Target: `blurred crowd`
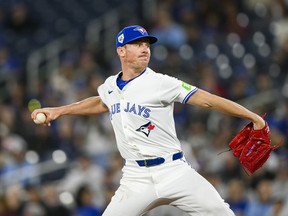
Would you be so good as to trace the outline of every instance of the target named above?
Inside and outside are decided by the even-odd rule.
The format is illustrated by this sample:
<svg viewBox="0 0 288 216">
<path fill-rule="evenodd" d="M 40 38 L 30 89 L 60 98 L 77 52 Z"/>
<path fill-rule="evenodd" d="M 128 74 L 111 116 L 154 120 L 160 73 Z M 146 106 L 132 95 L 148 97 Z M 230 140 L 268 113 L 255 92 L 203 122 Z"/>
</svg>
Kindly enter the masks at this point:
<svg viewBox="0 0 288 216">
<path fill-rule="evenodd" d="M 288 153 L 287 148 L 288 118 L 288 3 L 284 0 L 204 0 L 200 1 L 184 0 L 161 0 L 149 1 L 154 8 L 145 8 L 144 0 L 136 3 L 135 14 L 130 15 L 139 23 L 132 23 L 129 19 L 122 25 L 138 24 L 143 25 L 150 33 L 158 38 L 159 42 L 151 47 L 152 54 L 150 67 L 156 71 L 174 76 L 186 82 L 216 94 L 247 105 L 250 109 L 265 117 L 270 127 L 272 145 L 282 143 L 280 148 L 273 152 L 265 165 L 253 175 L 248 175 L 231 152 L 225 152 L 233 135 L 245 125 L 246 121 L 213 112 L 175 103 L 175 122 L 185 155 L 190 164 L 212 183 L 222 196 L 231 206 L 237 216 L 288 216 Z M 0 0 L 0 216 L 80 216 L 101 215 L 119 184 L 123 160 L 117 150 L 115 139 L 108 115 L 84 117 L 74 116 L 64 116 L 52 123 L 51 127 L 35 125 L 30 116 L 31 110 L 38 106 L 60 106 L 86 98 L 97 94 L 97 88 L 109 75 L 114 74 L 121 69 L 116 55 L 111 59 L 104 59 L 98 48 L 99 44 L 93 46 L 86 41 L 80 41 L 61 56 L 59 67 L 52 71 L 38 83 L 36 96 L 28 92 L 26 62 L 29 53 L 46 41 L 53 38 L 43 33 L 42 21 L 29 11 L 32 1 L 14 1 L 8 8 L 6 0 Z M 151 211 L 148 215 L 166 216 L 183 215 L 178 210 L 168 207 L 162 207 Z M 86 8 L 94 1 L 85 0 Z M 82 1 L 72 0 L 76 4 Z M 28 46 L 32 39 L 33 46 Z"/>
</svg>

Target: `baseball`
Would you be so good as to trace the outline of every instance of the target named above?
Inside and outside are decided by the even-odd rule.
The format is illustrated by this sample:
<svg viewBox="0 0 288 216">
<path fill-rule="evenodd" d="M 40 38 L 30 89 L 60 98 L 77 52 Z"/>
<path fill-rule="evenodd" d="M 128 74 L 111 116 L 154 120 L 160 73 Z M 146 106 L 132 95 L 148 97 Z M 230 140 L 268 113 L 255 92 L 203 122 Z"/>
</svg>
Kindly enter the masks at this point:
<svg viewBox="0 0 288 216">
<path fill-rule="evenodd" d="M 36 119 L 35 117 L 34 121 L 36 124 L 41 124 L 45 123 L 46 119 L 46 115 L 43 113 L 39 113 L 36 115 Z"/>
</svg>

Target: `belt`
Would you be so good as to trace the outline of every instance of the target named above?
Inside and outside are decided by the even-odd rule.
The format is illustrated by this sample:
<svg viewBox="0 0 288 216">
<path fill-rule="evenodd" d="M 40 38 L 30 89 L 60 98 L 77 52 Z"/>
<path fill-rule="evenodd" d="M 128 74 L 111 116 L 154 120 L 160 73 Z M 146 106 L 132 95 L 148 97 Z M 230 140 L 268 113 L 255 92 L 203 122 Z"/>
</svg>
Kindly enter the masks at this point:
<svg viewBox="0 0 288 216">
<path fill-rule="evenodd" d="M 165 162 L 165 158 L 161 157 L 157 157 L 157 158 L 141 160 L 136 160 L 137 164 L 141 167 L 145 166 L 146 167 L 156 166 L 164 163 Z M 172 161 L 180 159 L 183 157 L 183 152 L 179 152 L 172 155 Z"/>
</svg>

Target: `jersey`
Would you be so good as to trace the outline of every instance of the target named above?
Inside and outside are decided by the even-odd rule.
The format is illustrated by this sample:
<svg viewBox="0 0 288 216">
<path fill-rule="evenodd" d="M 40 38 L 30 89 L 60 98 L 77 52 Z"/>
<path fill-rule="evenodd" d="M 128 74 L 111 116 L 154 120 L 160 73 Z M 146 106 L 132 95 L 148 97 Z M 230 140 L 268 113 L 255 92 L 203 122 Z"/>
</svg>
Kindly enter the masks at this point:
<svg viewBox="0 0 288 216">
<path fill-rule="evenodd" d="M 115 75 L 108 77 L 103 84 L 98 87 L 98 92 L 101 99 L 108 108 L 110 113 L 110 118 L 115 134 L 117 146 L 121 155 L 125 159 L 131 159 L 133 160 L 153 158 L 181 151 L 181 146 L 176 134 L 174 118 L 173 116 L 174 102 L 186 103 L 190 96 L 196 92 L 198 88 L 188 84 L 176 78 L 156 72 L 147 67 L 145 71 L 126 84 L 122 90 L 116 85 L 117 78 L 121 72 Z"/>
</svg>

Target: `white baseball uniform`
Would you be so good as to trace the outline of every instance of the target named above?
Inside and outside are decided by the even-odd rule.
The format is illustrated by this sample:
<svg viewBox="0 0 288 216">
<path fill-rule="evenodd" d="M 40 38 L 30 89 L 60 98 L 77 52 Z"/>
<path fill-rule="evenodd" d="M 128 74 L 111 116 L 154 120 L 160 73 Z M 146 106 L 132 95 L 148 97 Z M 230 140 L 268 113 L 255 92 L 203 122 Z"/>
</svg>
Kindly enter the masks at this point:
<svg viewBox="0 0 288 216">
<path fill-rule="evenodd" d="M 114 129 L 119 152 L 125 160 L 125 165 L 122 170 L 123 174 L 120 185 L 103 215 L 106 216 L 134 216 L 141 215 L 153 208 L 159 205 L 168 204 L 172 205 L 191 215 L 219 216 L 234 215 L 227 203 L 225 203 L 211 184 L 188 165 L 182 153 L 181 146 L 176 134 L 173 114 L 174 102 L 186 103 L 190 96 L 197 91 L 197 88 L 175 78 L 155 72 L 148 67 L 144 72 L 127 83 L 121 91 L 117 84 L 117 78 L 121 72 L 116 75 L 110 76 L 98 89 L 99 94 L 103 102 L 109 107 L 111 121 Z"/>
</svg>

